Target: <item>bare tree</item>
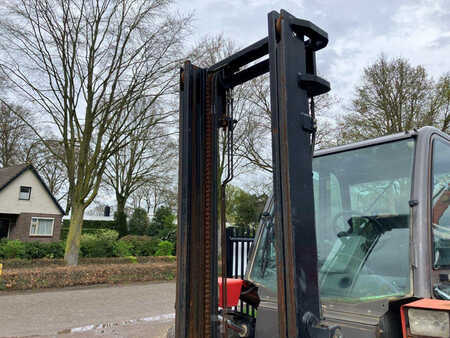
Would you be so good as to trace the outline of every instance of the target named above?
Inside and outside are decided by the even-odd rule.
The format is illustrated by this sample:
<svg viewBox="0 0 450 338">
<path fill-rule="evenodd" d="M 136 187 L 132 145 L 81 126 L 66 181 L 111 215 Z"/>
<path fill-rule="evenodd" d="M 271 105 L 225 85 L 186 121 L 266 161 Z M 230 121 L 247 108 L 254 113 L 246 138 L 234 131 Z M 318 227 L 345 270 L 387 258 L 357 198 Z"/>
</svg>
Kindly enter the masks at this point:
<svg viewBox="0 0 450 338">
<path fill-rule="evenodd" d="M 450 71 L 442 76 L 437 83 L 435 87 L 435 92 L 434 99 L 438 101 L 431 105 L 436 108 L 437 124 L 441 129 L 447 133 L 450 133 Z"/>
<path fill-rule="evenodd" d="M 0 166 L 5 167 L 34 162 L 36 154 L 36 148 L 39 142 L 34 133 L 22 119 L 32 120 L 32 114 L 28 111 L 19 106 L 13 106 L 14 111 L 22 117 L 20 119 L 9 106 L 0 102 Z"/>
<path fill-rule="evenodd" d="M 268 173 L 272 173 L 271 130 L 271 114 L 270 91 L 269 77 L 266 75 L 255 79 L 250 82 L 244 100 L 245 100 L 244 107 L 245 112 L 241 114 L 244 128 L 242 142 L 237 145 L 237 155 L 245 160 L 245 166 L 249 166 L 253 169 L 259 169 Z M 334 145 L 335 141 L 333 132 L 335 127 L 325 117 L 333 105 L 337 102 L 336 98 L 329 94 L 325 94 L 315 98 L 315 110 L 318 121 L 318 129 L 316 133 L 315 149 L 321 149 Z"/>
<path fill-rule="evenodd" d="M 435 84 L 422 66 L 413 67 L 406 59 L 399 58 L 388 61 L 382 54 L 376 62 L 365 69 L 362 78 L 362 84 L 356 88 L 356 93 L 351 108 L 352 112 L 343 116 L 340 126 L 340 138 L 345 142 L 352 142 L 413 129 L 428 125 L 434 126 L 444 131 L 449 131 L 450 118 L 449 113 L 449 74 L 445 75 Z"/>
<path fill-rule="evenodd" d="M 192 51 L 189 57 L 195 65 L 206 68 L 213 65 L 218 62 L 235 53 L 238 49 L 235 42 L 225 38 L 221 34 L 216 36 L 206 36 L 198 42 Z M 234 132 L 234 143 L 237 147 L 244 139 L 246 130 L 245 121 L 245 115 L 248 111 L 246 98 L 250 93 L 250 89 L 248 84 L 244 84 L 233 88 L 233 105 L 234 117 L 238 122 L 235 127 Z M 226 159 L 226 152 L 227 136 L 220 132 L 219 137 L 219 143 L 218 176 L 220 180 L 227 166 Z M 237 155 L 234 160 L 234 170 L 236 176 L 243 172 L 243 158 Z"/>
<path fill-rule="evenodd" d="M 166 175 L 171 171 L 175 169 L 175 159 L 177 155 L 176 143 L 172 139 L 169 127 L 171 123 L 169 119 L 173 113 L 172 111 L 166 111 L 160 106 L 155 105 L 149 109 L 146 102 L 142 102 L 140 105 L 136 106 L 134 114 L 140 114 L 139 109 L 147 109 L 145 121 L 132 127 L 129 143 L 119 151 L 114 154 L 109 158 L 105 173 L 105 184 L 115 191 L 118 213 L 123 213 L 128 199 L 141 185 L 157 181 L 159 177 Z"/>
<path fill-rule="evenodd" d="M 140 186 L 131 196 L 132 204 L 134 209 L 139 208 L 145 209 L 148 214 L 154 215 L 157 209 L 162 206 L 167 206 L 172 209 L 176 209 L 177 197 L 175 187 L 174 188 L 175 174 L 168 173 L 162 176 L 156 177 Z"/>
<path fill-rule="evenodd" d="M 54 155 L 61 158 L 67 170 L 69 185 L 69 198 L 71 205 L 71 219 L 64 260 L 70 265 L 77 265 L 84 210 L 96 197 L 109 158 L 131 142 L 132 127 L 145 117 L 146 108 L 139 115 L 131 114 L 134 106 L 145 97 L 149 106 L 173 89 L 174 70 L 178 65 L 182 39 L 189 21 L 189 17 L 177 17 L 168 13 L 170 0 L 17 0 L 7 7 L 2 7 L 0 68 L 14 86 L 15 93 L 21 93 L 35 109 L 48 119 L 56 130 L 64 147 L 63 155 L 53 151 L 52 146 L 41 137 L 42 141 Z M 34 125 L 29 124 L 37 134 L 41 135 Z"/>
<path fill-rule="evenodd" d="M 271 109 L 269 76 L 265 75 L 233 88 L 234 115 L 238 122 L 235 127 L 234 135 L 235 155 L 234 171 L 238 174 L 256 170 L 272 173 L 271 132 Z M 194 63 L 202 67 L 209 67 L 237 51 L 236 45 L 233 41 L 225 39 L 222 35 L 213 37 L 206 37 L 198 43 L 192 53 L 191 57 Z M 318 130 L 316 134 L 316 148 L 321 149 L 335 144 L 334 132 L 335 128 L 330 121 L 325 118 L 329 110 L 337 103 L 337 99 L 330 94 L 326 94 L 315 98 L 315 110 L 318 117 Z M 218 170 L 220 179 L 226 167 L 226 137 L 219 137 L 219 166 Z"/>
<path fill-rule="evenodd" d="M 63 199 L 67 201 L 68 191 L 66 168 L 61 160 L 64 149 L 62 143 L 48 136 L 44 139 L 47 145 L 51 145 L 53 152 L 49 151 L 46 145 L 41 142 L 37 143 L 34 152 L 35 150 L 36 155 L 33 160 L 33 164 L 46 184 L 51 192 L 60 203 Z M 66 213 L 68 213 L 70 209 L 70 205 L 68 202 L 66 208 Z M 54 156 L 55 152 L 61 155 L 59 156 Z"/>
</svg>

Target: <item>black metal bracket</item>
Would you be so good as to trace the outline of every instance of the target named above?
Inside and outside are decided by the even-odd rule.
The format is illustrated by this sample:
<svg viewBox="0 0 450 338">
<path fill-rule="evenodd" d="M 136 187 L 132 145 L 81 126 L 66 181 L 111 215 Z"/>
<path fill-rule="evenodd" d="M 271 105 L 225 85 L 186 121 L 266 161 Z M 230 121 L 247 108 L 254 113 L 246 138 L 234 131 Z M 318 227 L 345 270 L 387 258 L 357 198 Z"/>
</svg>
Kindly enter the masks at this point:
<svg viewBox="0 0 450 338">
<path fill-rule="evenodd" d="M 330 91 L 331 87 L 330 88 L 330 83 L 326 80 L 316 75 L 312 74 L 304 73 L 305 74 L 298 73 L 298 83 L 301 88 L 307 91 L 308 97 L 312 97 L 324 94 Z"/>
<path fill-rule="evenodd" d="M 290 15 L 289 19 L 292 30 L 298 35 L 303 35 L 308 37 L 310 39 L 306 43 L 306 47 L 311 49 L 315 51 L 325 48 L 328 43 L 328 34 L 323 30 L 311 22 L 309 21 L 296 18 L 294 16 Z"/>
<path fill-rule="evenodd" d="M 316 131 L 317 127 L 316 122 L 310 115 L 304 114 L 300 114 L 301 126 L 305 132 L 312 133 Z"/>
</svg>

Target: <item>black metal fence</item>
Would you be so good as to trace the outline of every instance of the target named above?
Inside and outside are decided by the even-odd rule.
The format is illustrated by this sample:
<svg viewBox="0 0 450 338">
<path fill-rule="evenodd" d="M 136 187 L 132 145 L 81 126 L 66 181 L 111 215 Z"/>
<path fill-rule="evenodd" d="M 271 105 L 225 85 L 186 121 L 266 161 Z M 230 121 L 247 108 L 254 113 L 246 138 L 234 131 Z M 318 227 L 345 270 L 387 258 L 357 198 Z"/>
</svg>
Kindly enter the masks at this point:
<svg viewBox="0 0 450 338">
<path fill-rule="evenodd" d="M 255 235 L 255 231 L 250 229 L 234 228 L 226 228 L 226 241 L 227 247 L 226 251 L 227 257 L 227 277 L 234 278 L 243 279 L 246 271 L 248 259 L 250 255 Z M 249 315 L 254 316 L 254 308 L 250 305 L 240 300 L 239 304 L 235 310 Z"/>
</svg>

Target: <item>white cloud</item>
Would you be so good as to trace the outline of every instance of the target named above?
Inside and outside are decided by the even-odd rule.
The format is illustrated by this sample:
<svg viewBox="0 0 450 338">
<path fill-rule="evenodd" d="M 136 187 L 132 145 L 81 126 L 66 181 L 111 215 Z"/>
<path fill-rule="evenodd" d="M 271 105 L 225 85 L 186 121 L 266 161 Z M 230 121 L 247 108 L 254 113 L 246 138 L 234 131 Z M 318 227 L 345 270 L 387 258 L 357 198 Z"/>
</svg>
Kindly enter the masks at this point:
<svg viewBox="0 0 450 338">
<path fill-rule="evenodd" d="M 373 2 L 355 0 L 343 1 L 316 0 L 298 1 L 252 0 L 244 2 L 240 0 L 218 1 L 191 0 L 178 5 L 181 10 L 196 10 L 195 33 L 191 39 L 196 42 L 202 35 L 223 33 L 226 37 L 236 41 L 239 45 L 246 46 L 267 35 L 267 13 L 272 10 L 285 9 L 297 16 L 314 22 L 328 32 L 330 40 L 328 47 L 317 54 L 319 72 L 331 82 L 334 95 L 341 99 L 342 106 L 336 109 L 336 113 L 343 112 L 351 99 L 354 87 L 359 83 L 363 68 L 371 64 L 382 53 L 391 58 L 400 56 L 408 59 L 414 65 L 422 64 L 434 78 L 450 70 L 450 7 L 447 0 L 427 0 L 405 1 L 380 0 Z"/>
</svg>

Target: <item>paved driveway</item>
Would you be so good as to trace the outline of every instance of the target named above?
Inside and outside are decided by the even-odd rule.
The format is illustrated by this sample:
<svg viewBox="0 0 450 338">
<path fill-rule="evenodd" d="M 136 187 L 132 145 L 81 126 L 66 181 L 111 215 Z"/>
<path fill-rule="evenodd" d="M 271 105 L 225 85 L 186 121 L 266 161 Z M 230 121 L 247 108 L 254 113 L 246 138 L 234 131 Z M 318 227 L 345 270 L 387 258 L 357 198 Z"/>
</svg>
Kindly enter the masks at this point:
<svg viewBox="0 0 450 338">
<path fill-rule="evenodd" d="M 65 289 L 48 291 L 13 294 L 4 293 L 0 294 L 0 337 L 23 336 L 32 336 L 39 335 L 49 337 L 53 337 L 60 333 L 62 337 L 66 336 L 81 337 L 88 337 L 100 335 L 118 337 L 160 337 L 173 320 L 175 295 L 175 283 L 153 283 L 137 284 L 121 286 L 92 287 L 80 289 Z M 72 328 L 78 328 L 79 333 L 70 333 Z"/>
</svg>

